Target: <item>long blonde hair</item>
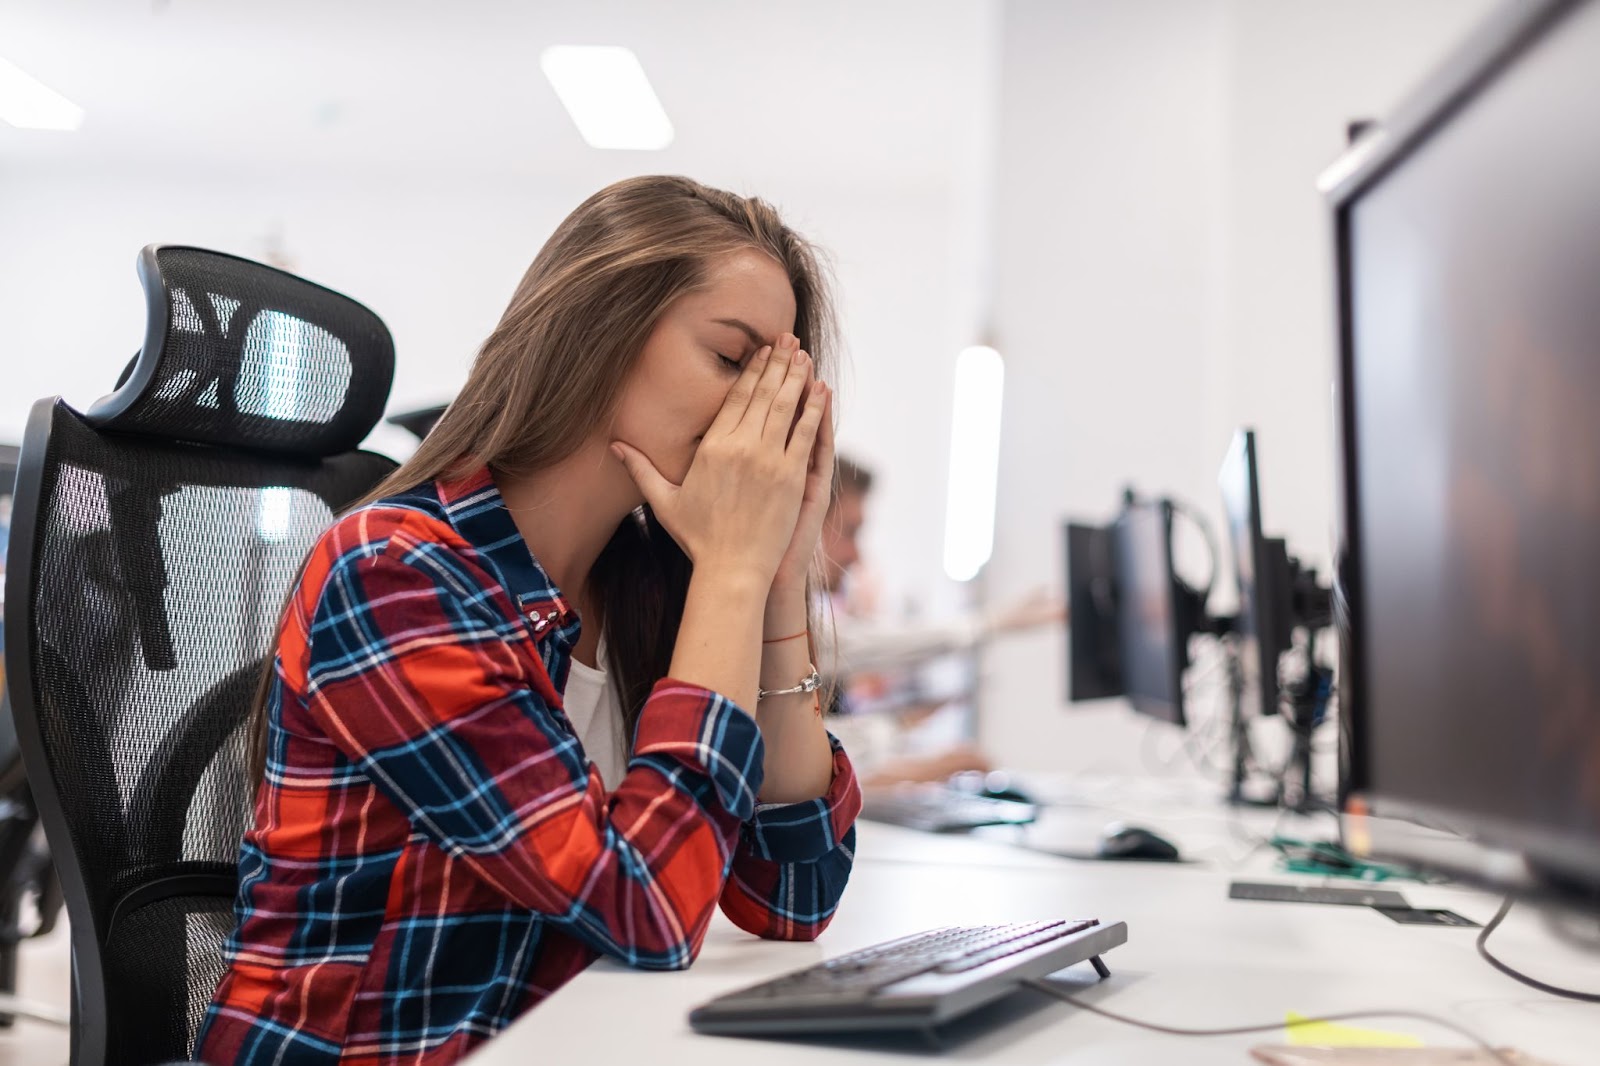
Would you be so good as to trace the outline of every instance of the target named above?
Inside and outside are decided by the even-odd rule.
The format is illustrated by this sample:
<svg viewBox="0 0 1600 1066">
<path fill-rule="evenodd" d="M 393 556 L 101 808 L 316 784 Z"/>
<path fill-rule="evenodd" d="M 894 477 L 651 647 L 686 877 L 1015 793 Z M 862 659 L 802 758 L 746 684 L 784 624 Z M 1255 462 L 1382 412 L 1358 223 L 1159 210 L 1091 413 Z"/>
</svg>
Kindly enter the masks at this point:
<svg viewBox="0 0 1600 1066">
<path fill-rule="evenodd" d="M 561 223 L 527 269 L 501 319 L 479 350 L 464 387 L 413 455 L 350 509 L 482 466 L 516 477 L 544 469 L 571 455 L 609 417 L 656 321 L 673 302 L 705 284 L 713 264 L 731 254 L 752 248 L 772 256 L 787 272 L 796 302 L 795 333 L 814 359 L 819 377 L 835 380 L 837 328 L 827 272 L 817 250 L 784 223 L 773 206 L 676 176 L 645 176 L 618 181 L 588 198 Z M 691 564 L 646 506 L 622 523 L 595 563 L 589 582 L 603 619 L 610 668 L 617 683 L 628 737 L 652 685 L 667 674 L 687 591 Z M 271 662 L 253 712 L 258 766 L 264 766 Z"/>
</svg>

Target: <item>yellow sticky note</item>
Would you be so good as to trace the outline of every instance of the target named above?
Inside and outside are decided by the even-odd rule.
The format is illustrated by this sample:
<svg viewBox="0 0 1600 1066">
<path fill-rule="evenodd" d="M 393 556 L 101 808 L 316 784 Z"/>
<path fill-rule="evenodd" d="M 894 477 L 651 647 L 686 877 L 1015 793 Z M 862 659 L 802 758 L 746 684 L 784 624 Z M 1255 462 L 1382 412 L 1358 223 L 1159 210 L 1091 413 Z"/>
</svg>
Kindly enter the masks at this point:
<svg viewBox="0 0 1600 1066">
<path fill-rule="evenodd" d="M 1419 1038 L 1409 1034 L 1362 1028 L 1329 1022 L 1305 1022 L 1306 1016 L 1290 1010 L 1287 1015 L 1286 1039 L 1288 1044 L 1300 1046 L 1373 1047 L 1424 1047 L 1424 1042 Z"/>
</svg>

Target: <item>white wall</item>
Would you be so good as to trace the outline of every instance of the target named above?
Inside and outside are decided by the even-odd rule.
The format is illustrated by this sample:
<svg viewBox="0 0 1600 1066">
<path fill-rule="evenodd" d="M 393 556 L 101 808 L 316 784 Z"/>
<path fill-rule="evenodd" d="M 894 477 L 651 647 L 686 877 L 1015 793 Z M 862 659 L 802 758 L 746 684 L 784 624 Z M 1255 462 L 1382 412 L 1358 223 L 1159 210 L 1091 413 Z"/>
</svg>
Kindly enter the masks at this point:
<svg viewBox="0 0 1600 1066">
<path fill-rule="evenodd" d="M 1215 473 L 1234 426 L 1249 423 L 1260 429 L 1267 525 L 1310 561 L 1325 562 L 1332 511 L 1331 291 L 1323 212 L 1312 185 L 1318 173 L 1342 149 L 1345 120 L 1380 114 L 1488 10 L 1488 0 L 1431 0 L 1286 3 L 1281 0 L 1140 0 L 1126 4 L 1010 0 L 1004 22 L 998 160 L 996 327 L 1009 368 L 997 544 L 987 588 L 991 601 L 1003 601 L 1042 581 L 1061 587 L 1061 521 L 1068 516 L 1100 520 L 1113 512 L 1122 483 L 1192 501 L 1220 528 Z M 1062 638 L 1052 633 L 1003 641 L 988 657 L 981 736 L 1005 764 L 1051 768 L 1140 769 L 1149 727 L 1116 702 L 1066 707 Z M 1203 581 L 1203 549 L 1180 542 L 1180 569 Z M 1156 726 L 1158 750 L 1176 744 Z"/>
</svg>

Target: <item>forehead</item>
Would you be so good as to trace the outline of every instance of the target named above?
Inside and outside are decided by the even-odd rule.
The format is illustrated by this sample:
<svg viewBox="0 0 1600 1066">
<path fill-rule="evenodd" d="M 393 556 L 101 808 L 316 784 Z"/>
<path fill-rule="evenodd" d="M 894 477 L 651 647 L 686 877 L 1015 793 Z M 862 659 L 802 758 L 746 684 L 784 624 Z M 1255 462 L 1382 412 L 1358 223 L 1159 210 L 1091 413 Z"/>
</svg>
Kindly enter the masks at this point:
<svg viewBox="0 0 1600 1066">
<path fill-rule="evenodd" d="M 679 314 L 711 322 L 721 319 L 740 320 L 755 329 L 765 342 L 773 342 L 780 334 L 794 330 L 797 303 L 785 269 L 772 257 L 754 249 L 745 249 L 712 263 L 702 287 L 684 297 L 675 309 Z"/>
</svg>

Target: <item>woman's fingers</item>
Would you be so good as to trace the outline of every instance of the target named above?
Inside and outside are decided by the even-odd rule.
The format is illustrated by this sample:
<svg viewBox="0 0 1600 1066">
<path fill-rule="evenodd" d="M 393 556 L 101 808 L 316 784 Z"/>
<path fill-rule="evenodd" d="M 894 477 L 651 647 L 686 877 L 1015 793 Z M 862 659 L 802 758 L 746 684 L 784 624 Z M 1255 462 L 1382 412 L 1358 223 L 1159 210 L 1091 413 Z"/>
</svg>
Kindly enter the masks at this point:
<svg viewBox="0 0 1600 1066">
<path fill-rule="evenodd" d="M 819 472 L 825 473 L 831 483 L 835 455 L 835 451 L 831 388 L 825 387 L 825 399 L 815 443 L 812 453 L 812 468 Z"/>
<path fill-rule="evenodd" d="M 726 397 L 708 432 L 730 433 L 739 425 L 751 402 L 757 385 L 767 368 L 773 349 L 770 345 L 759 350 L 752 356 L 735 384 Z"/>
<path fill-rule="evenodd" d="M 804 409 L 789 441 L 787 452 L 790 456 L 805 457 L 809 469 L 814 447 L 827 410 L 830 391 L 825 383 L 815 380 L 807 392 Z M 831 443 L 831 426 L 828 431 Z"/>
<path fill-rule="evenodd" d="M 780 337 L 756 382 L 749 403 L 745 406 L 738 424 L 740 431 L 755 437 L 761 436 L 767 421 L 772 405 L 788 375 L 798 346 L 798 341 L 791 333 Z"/>
<path fill-rule="evenodd" d="M 613 441 L 610 446 L 612 452 L 622 463 L 647 503 L 659 514 L 665 506 L 669 506 L 672 494 L 679 488 L 661 475 L 654 465 L 642 452 L 620 441 Z"/>
<path fill-rule="evenodd" d="M 797 421 L 797 414 L 804 401 L 806 388 L 812 383 L 812 361 L 805 351 L 797 348 L 791 357 L 788 371 L 770 407 L 763 431 L 763 438 L 781 448 L 785 446 Z"/>
</svg>

